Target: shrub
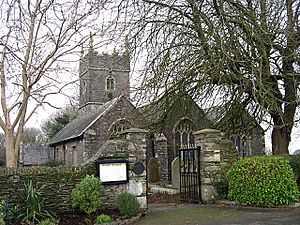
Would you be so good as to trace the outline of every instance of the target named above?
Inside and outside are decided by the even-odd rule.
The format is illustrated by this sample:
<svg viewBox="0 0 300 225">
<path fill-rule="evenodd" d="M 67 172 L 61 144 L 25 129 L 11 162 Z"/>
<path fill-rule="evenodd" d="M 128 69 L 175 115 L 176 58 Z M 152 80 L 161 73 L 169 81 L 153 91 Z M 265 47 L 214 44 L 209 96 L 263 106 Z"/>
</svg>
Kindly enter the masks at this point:
<svg viewBox="0 0 300 225">
<path fill-rule="evenodd" d="M 289 161 L 292 168 L 297 181 L 298 187 L 300 187 L 300 155 L 294 155 L 290 156 L 290 157 Z"/>
<path fill-rule="evenodd" d="M 138 214 L 140 207 L 140 206 L 136 198 L 132 194 L 128 193 L 122 193 L 118 195 L 117 200 L 117 207 L 120 211 L 122 215 L 126 218 L 130 218 Z"/>
<path fill-rule="evenodd" d="M 223 177 L 221 173 L 221 175 L 219 181 L 213 181 L 213 184 L 216 189 L 216 190 L 218 194 L 219 199 L 227 199 L 228 193 L 228 182 L 227 178 Z"/>
<path fill-rule="evenodd" d="M 49 219 L 45 219 L 40 222 L 39 225 L 57 225 L 58 223 L 58 221 L 53 219 L 47 218 Z"/>
<path fill-rule="evenodd" d="M 4 201 L 3 200 L 0 204 L 0 225 L 2 225 L 1 222 L 4 222 L 4 224 L 13 224 L 13 222 L 17 219 L 18 213 L 18 208 L 19 207 L 15 206 L 14 207 Z"/>
<path fill-rule="evenodd" d="M 73 189 L 71 196 L 72 203 L 73 207 L 78 207 L 85 212 L 89 214 L 97 210 L 97 209 L 102 203 L 101 199 L 100 198 L 102 195 L 103 187 L 102 189 L 102 184 L 99 178 L 95 178 L 92 174 L 91 176 L 87 175 L 86 176 L 80 183 L 76 185 L 75 189 Z"/>
<path fill-rule="evenodd" d="M 293 173 L 288 161 L 281 157 L 258 156 L 260 157 L 245 158 L 240 160 L 233 164 L 233 165 L 228 172 L 229 190 L 228 198 L 244 204 L 251 205 L 272 207 L 276 205 L 287 205 L 295 202 L 299 198 L 299 193 Z"/>
<path fill-rule="evenodd" d="M 237 152 L 235 143 L 230 140 L 226 139 L 227 140 L 220 140 L 218 143 L 222 153 L 222 163 L 219 164 L 219 168 L 215 171 L 210 171 L 209 174 L 210 181 L 211 181 L 213 185 L 216 189 L 218 196 L 219 199 L 228 199 L 228 184 L 227 173 L 232 164 L 238 160 L 239 156 L 238 152 Z"/>
<path fill-rule="evenodd" d="M 5 161 L 4 161 L 0 159 L 0 167 L 6 166 L 5 165 Z"/>
<path fill-rule="evenodd" d="M 52 160 L 48 161 L 42 164 L 42 166 L 54 167 L 63 166 L 65 165 L 65 162 L 63 161 L 57 161 Z"/>
<path fill-rule="evenodd" d="M 3 210 L 2 210 L 4 206 L 5 202 L 3 201 L 1 201 L 0 204 L 0 225 L 5 225 L 4 220 L 5 214 Z"/>
<path fill-rule="evenodd" d="M 53 213 L 43 209 L 42 200 L 42 195 L 41 190 L 42 188 L 38 189 L 33 186 L 32 181 L 29 181 L 26 187 L 25 188 L 25 193 L 23 193 L 22 198 L 22 203 L 18 211 L 18 218 L 22 223 L 26 222 L 31 223 L 40 222 L 40 220 L 47 219 L 49 218 L 54 220 L 56 218 L 51 214 Z"/>
<path fill-rule="evenodd" d="M 105 214 L 100 214 L 102 215 L 97 216 L 96 220 L 96 224 L 109 223 L 111 223 L 113 220 L 110 216 Z"/>
</svg>

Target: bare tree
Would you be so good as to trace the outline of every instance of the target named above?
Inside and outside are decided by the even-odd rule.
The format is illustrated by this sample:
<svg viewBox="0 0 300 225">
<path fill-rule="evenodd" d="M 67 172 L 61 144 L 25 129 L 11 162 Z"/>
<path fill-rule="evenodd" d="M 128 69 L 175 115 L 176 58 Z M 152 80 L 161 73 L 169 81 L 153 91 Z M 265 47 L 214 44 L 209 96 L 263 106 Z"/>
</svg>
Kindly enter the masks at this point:
<svg viewBox="0 0 300 225">
<path fill-rule="evenodd" d="M 120 1 L 118 6 L 119 12 L 117 22 L 122 21 L 127 24 L 128 36 L 135 53 L 139 57 L 141 52 L 145 55 L 147 63 L 141 87 L 142 95 L 154 96 L 158 99 L 167 99 L 171 101 L 175 93 L 187 93 L 197 101 L 204 103 L 213 102 L 219 105 L 224 105 L 229 109 L 238 103 L 259 122 L 267 119 L 272 127 L 272 148 L 273 154 L 287 154 L 293 126 L 296 120 L 295 115 L 299 102 L 300 61 L 300 23 L 299 19 L 300 9 L 300 3 L 296 0 L 184 0 L 177 1 L 171 0 L 134 0 L 132 1 Z M 131 20 L 124 20 L 125 15 L 131 15 Z"/>
<path fill-rule="evenodd" d="M 101 1 L 89 1 L 69 0 L 65 1 L 51 0 L 40 0 L 30 1 L 10 0 L 8 1 L 1 1 L 1 11 L 0 18 L 1 22 L 0 41 L 0 70 L 1 104 L 0 125 L 5 134 L 6 154 L 6 163 L 7 167 L 17 167 L 20 143 L 22 137 L 24 126 L 37 109 L 45 104 L 49 104 L 48 99 L 49 95 L 60 93 L 62 89 L 70 80 L 64 70 L 62 63 L 63 61 L 66 66 L 68 62 L 74 61 L 74 52 L 79 51 L 78 47 L 87 40 L 89 31 L 101 33 L 102 26 L 99 22 L 95 23 L 95 20 L 102 16 L 102 8 L 104 3 Z"/>
<path fill-rule="evenodd" d="M 44 133 L 43 133 L 41 129 L 33 127 L 25 127 L 23 131 L 22 139 L 22 143 L 46 143 L 46 137 Z"/>
</svg>

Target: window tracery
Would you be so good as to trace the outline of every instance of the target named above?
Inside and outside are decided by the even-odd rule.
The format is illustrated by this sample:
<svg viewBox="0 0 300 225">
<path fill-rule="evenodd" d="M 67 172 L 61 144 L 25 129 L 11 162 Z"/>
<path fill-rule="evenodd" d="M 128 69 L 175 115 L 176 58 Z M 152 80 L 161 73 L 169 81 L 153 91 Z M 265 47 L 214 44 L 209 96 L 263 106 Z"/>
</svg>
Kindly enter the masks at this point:
<svg viewBox="0 0 300 225">
<path fill-rule="evenodd" d="M 193 132 L 195 131 L 196 127 L 194 123 L 189 119 L 185 118 L 180 121 L 179 122 L 174 128 L 174 132 L 175 154 L 177 157 L 178 153 L 178 152 L 180 148 L 186 148 L 193 147 L 194 145 L 194 139 Z"/>
<path fill-rule="evenodd" d="M 109 131 L 109 132 L 111 139 L 112 139 L 119 136 L 121 132 L 132 127 L 132 124 L 127 120 L 125 119 L 121 119 L 116 121 L 110 126 Z"/>
</svg>

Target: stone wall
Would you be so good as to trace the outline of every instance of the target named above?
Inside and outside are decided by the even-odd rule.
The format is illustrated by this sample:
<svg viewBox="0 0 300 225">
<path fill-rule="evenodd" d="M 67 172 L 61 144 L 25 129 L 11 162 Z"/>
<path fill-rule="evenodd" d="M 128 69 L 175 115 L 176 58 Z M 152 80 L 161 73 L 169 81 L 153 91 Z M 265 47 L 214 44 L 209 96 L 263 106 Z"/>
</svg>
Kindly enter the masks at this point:
<svg viewBox="0 0 300 225">
<path fill-rule="evenodd" d="M 84 144 L 84 157 L 80 163 L 82 163 L 86 158 L 90 158 L 94 156 L 105 142 L 110 139 L 110 135 L 109 130 L 110 126 L 116 121 L 120 119 L 125 119 L 127 120 L 136 127 L 139 127 L 139 122 L 137 118 L 138 112 L 134 106 L 125 98 L 121 98 L 113 108 L 94 123 L 84 134 L 83 140 Z"/>
<path fill-rule="evenodd" d="M 229 140 L 223 139 L 223 135 L 219 130 L 211 129 L 203 129 L 194 133 L 196 146 L 201 146 L 200 162 L 201 161 L 200 167 L 201 167 L 200 173 L 201 179 L 201 198 L 203 203 L 208 203 L 215 202 L 218 198 L 217 186 L 221 183 L 223 178 L 231 164 L 236 161 L 238 157 L 236 149 L 234 143 Z"/>
<path fill-rule="evenodd" d="M 164 119 L 165 123 L 163 128 L 163 132 L 167 140 L 168 146 L 167 144 L 168 158 L 168 172 L 169 170 L 168 178 L 169 182 L 171 179 L 171 164 L 176 156 L 175 151 L 175 137 L 174 128 L 181 120 L 186 119 L 190 120 L 195 126 L 195 131 L 198 130 L 203 129 L 207 127 L 212 127 L 212 123 L 206 116 L 203 110 L 188 96 L 182 96 L 180 101 L 175 104 L 169 109 L 167 109 L 168 113 L 167 118 Z"/>
<path fill-rule="evenodd" d="M 129 163 L 129 179 L 128 183 L 122 184 L 112 184 L 108 185 L 104 184 L 104 194 L 102 198 L 104 204 L 110 207 L 115 206 L 115 201 L 118 195 L 123 192 L 129 192 L 135 195 L 140 203 L 142 208 L 147 208 L 147 202 L 146 193 L 147 189 L 146 180 L 146 169 L 141 173 L 142 174 L 135 174 L 133 169 L 136 162 L 140 162 L 146 168 L 146 136 L 147 131 L 133 128 L 123 132 L 122 136 L 122 140 L 114 140 L 108 141 L 101 147 L 97 148 L 98 152 L 89 160 L 79 167 L 26 167 L 15 169 L 0 168 L 0 199 L 12 204 L 18 204 L 21 202 L 20 193 L 25 188 L 25 184 L 31 179 L 34 185 L 38 187 L 44 186 L 42 189 L 46 209 L 63 211 L 72 209 L 70 197 L 72 191 L 77 183 L 78 183 L 84 178 L 86 174 L 91 175 L 96 174 L 96 160 L 102 157 L 124 157 L 128 159 Z"/>
<path fill-rule="evenodd" d="M 116 121 L 123 119 L 127 120 L 135 127 L 140 127 L 141 121 L 136 108 L 125 98 L 120 98 L 120 100 L 106 113 L 102 116 L 91 126 L 86 130 L 82 136 L 72 140 L 69 140 L 63 143 L 58 143 L 55 147 L 57 153 L 55 159 L 58 161 L 64 161 L 68 165 L 79 165 L 85 162 L 90 158 L 94 156 L 105 142 L 110 139 L 110 135 L 109 130 L 110 126 Z"/>
<path fill-rule="evenodd" d="M 20 196 L 20 193 L 25 190 L 25 186 L 31 179 L 34 186 L 40 188 L 43 186 L 42 191 L 45 207 L 47 209 L 63 211 L 64 210 L 72 210 L 70 195 L 76 184 L 80 182 L 84 178 L 86 174 L 94 174 L 95 170 L 95 164 L 91 164 L 84 167 L 30 167 L 14 169 L 2 168 L 0 170 L 0 200 L 4 200 L 8 203 L 13 204 L 20 204 L 22 200 Z"/>
<path fill-rule="evenodd" d="M 68 166 L 77 166 L 85 160 L 87 159 L 87 158 L 84 153 L 84 141 L 80 136 L 80 138 L 68 141 L 68 142 L 58 144 L 49 151 L 53 152 L 53 157 L 54 161 L 61 162 Z"/>
<path fill-rule="evenodd" d="M 118 157 L 127 158 L 129 162 L 129 179 L 128 183 L 122 184 L 106 184 L 104 185 L 106 196 L 103 197 L 103 202 L 108 205 L 114 205 L 118 194 L 123 192 L 127 192 L 131 193 L 136 196 L 142 208 L 147 208 L 147 199 L 146 194 L 147 190 L 146 175 L 146 143 L 147 131 L 142 129 L 135 128 L 131 128 L 122 132 L 120 140 L 110 140 L 105 143 L 93 157 L 93 158 L 88 161 L 95 161 L 98 159 L 110 157 Z M 137 162 L 142 164 L 145 170 L 140 174 L 134 173 L 134 167 Z"/>
<path fill-rule="evenodd" d="M 158 167 L 160 178 L 162 181 L 169 182 L 169 172 L 168 159 L 167 144 L 167 140 L 163 134 L 160 134 L 155 136 L 155 158 L 157 158 L 158 162 Z"/>
<path fill-rule="evenodd" d="M 54 160 L 54 152 L 52 148 L 47 144 L 31 143 L 33 144 L 27 143 L 22 143 L 20 149 L 20 163 L 25 166 L 34 165 L 38 165 Z"/>
</svg>

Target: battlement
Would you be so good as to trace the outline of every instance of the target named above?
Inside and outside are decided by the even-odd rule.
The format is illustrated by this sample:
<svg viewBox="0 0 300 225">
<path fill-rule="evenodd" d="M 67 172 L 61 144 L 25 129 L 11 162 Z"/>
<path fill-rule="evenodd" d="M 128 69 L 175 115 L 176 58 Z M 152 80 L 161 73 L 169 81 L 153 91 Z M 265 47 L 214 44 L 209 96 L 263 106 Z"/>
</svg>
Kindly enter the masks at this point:
<svg viewBox="0 0 300 225">
<path fill-rule="evenodd" d="M 110 54 L 104 53 L 100 54 L 92 49 L 90 49 L 87 54 L 81 57 L 79 67 L 80 89 L 80 111 L 86 111 L 85 107 L 89 107 L 88 111 L 89 110 L 107 102 L 108 101 L 121 95 L 123 95 L 129 99 L 130 95 L 129 73 L 130 71 L 130 62 L 129 55 L 125 53 L 120 54 L 116 52 Z M 95 107 L 91 106 L 91 103 L 95 103 Z"/>
</svg>

